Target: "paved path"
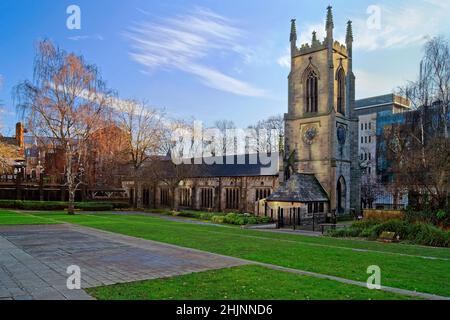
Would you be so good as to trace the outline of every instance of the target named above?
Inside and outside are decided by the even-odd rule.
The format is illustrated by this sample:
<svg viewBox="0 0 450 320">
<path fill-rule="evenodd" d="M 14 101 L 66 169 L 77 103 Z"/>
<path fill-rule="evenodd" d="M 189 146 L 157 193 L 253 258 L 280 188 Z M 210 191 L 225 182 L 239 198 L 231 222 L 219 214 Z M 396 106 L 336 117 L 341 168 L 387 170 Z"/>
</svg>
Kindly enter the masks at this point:
<svg viewBox="0 0 450 320">
<path fill-rule="evenodd" d="M 247 262 L 234 258 L 230 258 L 150 241 L 72 225 L 8 226 L 0 226 L 0 299 L 48 299 L 52 300 L 67 299 L 83 300 L 91 298 L 84 290 L 67 290 L 66 283 L 68 275 L 66 271 L 68 266 L 75 265 L 81 267 L 81 284 L 83 288 L 167 277 L 246 264 Z"/>
</svg>

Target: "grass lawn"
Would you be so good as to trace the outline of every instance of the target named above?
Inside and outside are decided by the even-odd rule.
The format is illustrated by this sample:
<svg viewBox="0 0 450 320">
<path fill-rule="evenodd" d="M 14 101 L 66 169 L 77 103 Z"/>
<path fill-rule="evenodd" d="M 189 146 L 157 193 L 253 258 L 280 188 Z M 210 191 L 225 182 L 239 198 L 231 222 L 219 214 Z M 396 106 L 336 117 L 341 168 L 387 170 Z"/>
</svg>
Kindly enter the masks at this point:
<svg viewBox="0 0 450 320">
<path fill-rule="evenodd" d="M 88 293 L 100 300 L 229 300 L 348 300 L 364 300 L 373 299 L 381 300 L 396 299 L 408 299 L 409 297 L 348 285 L 333 281 L 272 270 L 263 267 L 251 265 L 190 274 L 176 277 L 108 286 L 88 289 Z"/>
<path fill-rule="evenodd" d="M 0 225 L 22 225 L 45 224 L 56 224 L 61 223 L 42 216 L 20 213 L 9 211 L 0 210 Z"/>
<path fill-rule="evenodd" d="M 365 270 L 372 265 L 378 265 L 381 269 L 382 285 L 441 295 L 450 297 L 450 250 L 445 248 L 434 248 L 400 244 L 385 244 L 365 241 L 328 238 L 319 238 L 287 234 L 283 234 L 221 226 L 200 225 L 171 221 L 159 218 L 144 216 L 125 216 L 106 214 L 69 216 L 58 213 L 52 214 L 41 213 L 37 216 L 81 225 L 133 236 L 251 260 L 341 277 L 364 282 L 369 278 Z"/>
</svg>

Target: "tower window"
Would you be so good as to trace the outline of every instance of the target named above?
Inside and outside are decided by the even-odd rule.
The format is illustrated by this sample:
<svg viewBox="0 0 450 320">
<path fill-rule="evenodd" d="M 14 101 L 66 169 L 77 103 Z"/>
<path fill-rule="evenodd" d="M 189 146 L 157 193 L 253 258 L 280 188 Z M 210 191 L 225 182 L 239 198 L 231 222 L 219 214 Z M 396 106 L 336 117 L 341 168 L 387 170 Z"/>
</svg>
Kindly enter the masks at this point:
<svg viewBox="0 0 450 320">
<path fill-rule="evenodd" d="M 338 88 L 337 103 L 337 112 L 338 112 L 345 115 L 345 74 L 343 68 L 340 68 L 337 75 L 337 84 Z"/>
<path fill-rule="evenodd" d="M 318 112 L 318 79 L 317 75 L 314 71 L 313 69 L 310 69 L 307 76 L 306 81 L 306 112 L 309 113 L 313 113 Z"/>
</svg>

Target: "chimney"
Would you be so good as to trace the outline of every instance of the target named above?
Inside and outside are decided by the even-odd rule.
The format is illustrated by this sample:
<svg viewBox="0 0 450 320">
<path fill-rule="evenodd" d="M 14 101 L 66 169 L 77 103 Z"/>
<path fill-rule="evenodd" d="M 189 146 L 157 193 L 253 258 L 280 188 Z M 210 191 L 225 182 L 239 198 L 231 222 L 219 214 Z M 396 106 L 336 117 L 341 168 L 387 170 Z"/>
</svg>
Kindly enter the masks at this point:
<svg viewBox="0 0 450 320">
<path fill-rule="evenodd" d="M 19 121 L 16 125 L 16 136 L 15 134 L 16 142 L 18 147 L 23 150 L 24 146 L 24 127 L 22 123 L 20 122 Z"/>
</svg>

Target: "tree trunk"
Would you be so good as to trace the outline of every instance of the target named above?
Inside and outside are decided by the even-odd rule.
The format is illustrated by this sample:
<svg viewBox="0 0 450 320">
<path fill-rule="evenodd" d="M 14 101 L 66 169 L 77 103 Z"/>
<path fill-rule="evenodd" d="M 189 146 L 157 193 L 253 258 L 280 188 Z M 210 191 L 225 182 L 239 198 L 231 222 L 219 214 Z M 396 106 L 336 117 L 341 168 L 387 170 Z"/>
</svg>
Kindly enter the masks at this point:
<svg viewBox="0 0 450 320">
<path fill-rule="evenodd" d="M 72 166 L 73 166 L 72 150 L 69 144 L 66 144 L 66 163 L 67 167 L 66 172 L 66 176 L 67 188 L 69 195 L 68 213 L 69 215 L 73 215 L 75 214 L 74 205 L 75 200 L 76 184 L 75 179 L 73 175 L 73 170 Z"/>
<path fill-rule="evenodd" d="M 74 207 L 75 199 L 75 190 L 72 189 L 74 188 L 69 188 L 69 197 L 68 214 L 70 215 L 74 215 L 75 213 L 75 205 Z"/>
<path fill-rule="evenodd" d="M 172 211 L 178 211 L 178 206 L 177 191 L 177 187 L 172 187 L 171 189 L 172 197 L 171 201 L 172 205 Z"/>
</svg>

